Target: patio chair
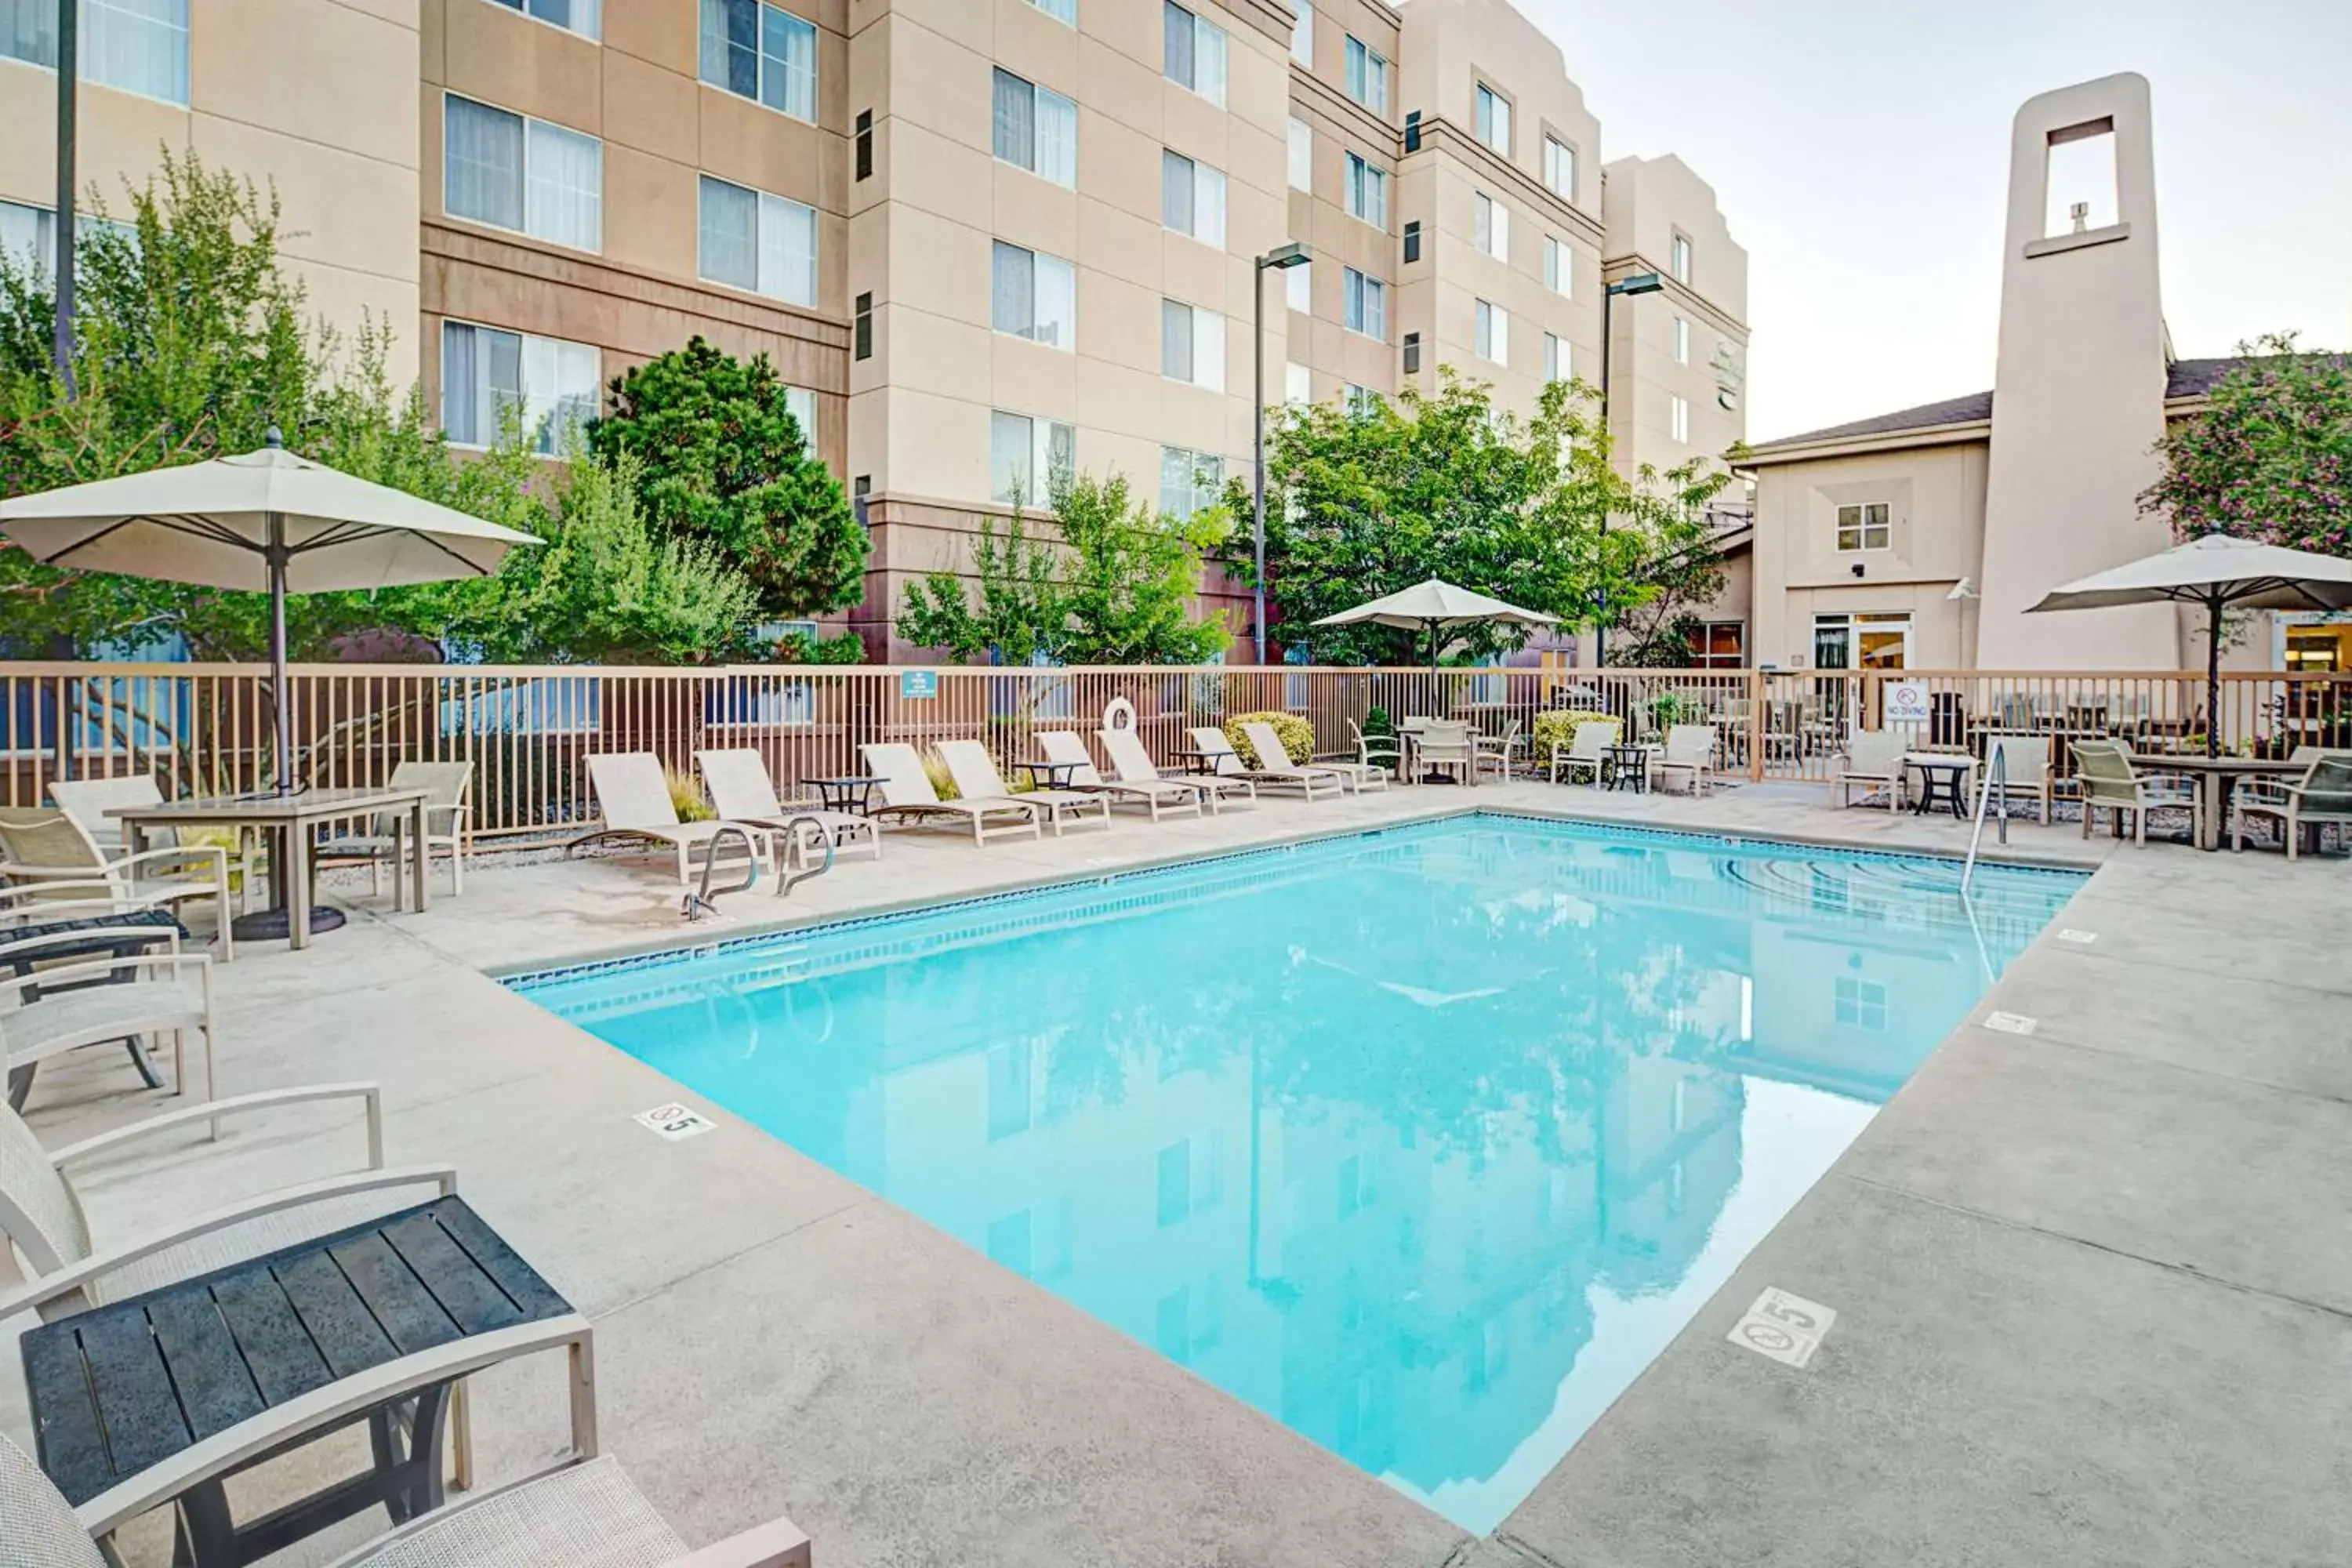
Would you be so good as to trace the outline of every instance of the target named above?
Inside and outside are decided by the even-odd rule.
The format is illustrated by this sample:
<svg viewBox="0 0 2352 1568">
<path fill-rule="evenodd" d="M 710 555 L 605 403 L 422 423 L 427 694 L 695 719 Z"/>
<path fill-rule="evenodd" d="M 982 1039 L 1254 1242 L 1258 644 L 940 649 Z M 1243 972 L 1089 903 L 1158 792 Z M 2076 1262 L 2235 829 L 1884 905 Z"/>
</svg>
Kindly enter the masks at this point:
<svg viewBox="0 0 2352 1568">
<path fill-rule="evenodd" d="M 176 912 L 189 900 L 210 900 L 216 915 L 216 936 L 224 963 L 234 957 L 227 855 L 217 846 L 162 847 L 135 855 L 109 856 L 81 825 L 64 810 L 42 808 L 0 808 L 0 876 L 26 890 L 31 902 L 46 898 L 87 904 L 100 889 L 122 910 L 163 906 Z"/>
<path fill-rule="evenodd" d="M 976 801 L 1016 798 L 1003 780 L 986 747 L 977 740 L 943 741 L 936 747 L 961 796 Z M 1099 792 L 1047 787 L 1023 792 L 1017 798 L 1034 807 L 1044 807 L 1049 814 L 1051 826 L 1057 837 L 1062 835 L 1066 820 L 1078 820 L 1091 814 L 1107 828 L 1110 822 L 1109 801 Z"/>
<path fill-rule="evenodd" d="M 1367 767 L 1379 767 L 1394 775 L 1402 776 L 1405 767 L 1403 742 L 1397 734 L 1368 735 L 1358 722 L 1351 719 L 1347 721 L 1356 751 L 1358 764 Z"/>
<path fill-rule="evenodd" d="M 797 831 L 803 840 L 813 834 L 830 843 L 835 856 L 861 855 L 879 860 L 882 853 L 877 824 L 868 816 L 780 800 L 763 756 L 754 749 L 699 750 L 695 756 L 713 808 L 721 820 L 749 823 L 781 835 L 791 821 L 802 824 Z"/>
<path fill-rule="evenodd" d="M 436 849 L 447 853 L 452 897 L 462 895 L 462 878 L 474 768 L 470 763 L 409 760 L 395 764 L 387 787 L 425 791 L 424 844 L 407 846 L 408 854 L 425 853 L 429 862 Z M 384 870 L 390 866 L 395 888 L 407 865 L 394 858 L 401 842 L 400 825 L 394 813 L 378 813 L 364 834 L 341 834 L 321 841 L 313 851 L 314 859 L 364 860 L 370 865 L 372 891 L 380 897 L 384 891 Z"/>
<path fill-rule="evenodd" d="M 1517 763 L 1522 725 L 1520 721 L 1514 719 L 1508 721 L 1501 734 L 1491 736 L 1473 731 L 1470 735 L 1474 754 L 1474 771 L 1490 766 L 1506 783 L 1510 779 L 1512 767 Z"/>
<path fill-rule="evenodd" d="M 567 857 L 591 843 L 616 838 L 647 840 L 674 849 L 680 885 L 691 886 L 694 880 L 693 850 L 701 849 L 706 863 L 718 851 L 721 835 L 741 834 L 750 840 L 753 860 L 772 863 L 772 835 L 755 824 L 717 820 L 687 823 L 679 818 L 658 760 L 651 752 L 593 754 L 586 760 L 603 826 L 566 842 Z"/>
<path fill-rule="evenodd" d="M 123 825 L 108 814 L 114 809 L 161 805 L 165 799 L 152 774 L 136 773 L 108 778 L 52 781 L 47 787 L 52 803 L 80 825 L 109 858 L 120 858 L 128 849 Z M 258 885 L 258 836 L 247 829 L 239 832 L 236 855 L 240 910 L 249 909 L 253 892 Z M 174 830 L 149 828 L 146 836 L 153 848 L 177 848 L 181 844 Z"/>
<path fill-rule="evenodd" d="M 1264 785 L 1297 788 L 1307 799 L 1313 800 L 1322 795 L 1348 793 L 1350 774 L 1340 768 L 1318 763 L 1300 764 L 1291 759 L 1273 726 L 1261 721 L 1244 725 L 1244 732 L 1258 760 L 1255 769 L 1240 763 L 1238 752 L 1234 753 L 1234 766 Z M 1204 740 L 1210 732 L 1223 737 L 1223 731 L 1195 731 L 1196 738 Z M 1217 764 L 1221 773 L 1226 765 L 1221 757 Z"/>
<path fill-rule="evenodd" d="M 2297 859 L 2304 828 L 2312 828 L 2315 852 L 2319 828 L 2331 823 L 2338 827 L 2339 837 L 2352 837 L 2352 752 L 2322 752 L 2312 760 L 2308 770 L 2298 783 L 2257 778 L 2242 781 L 2234 793 L 2236 805 L 2231 830 L 2231 850 L 2242 851 L 2244 829 L 2249 816 L 2273 818 L 2279 822 L 2288 861 Z"/>
<path fill-rule="evenodd" d="M 880 779 L 884 805 L 872 809 L 874 816 L 917 820 L 931 816 L 961 816 L 970 823 L 976 845 L 984 846 L 990 838 L 1010 836 L 1041 837 L 1040 806 L 1012 797 L 941 799 L 914 747 L 901 742 L 866 742 L 859 748 L 871 773 Z"/>
<path fill-rule="evenodd" d="M 691 1552 L 610 1456 L 593 1456 L 593 1436 L 563 1461 L 518 1482 L 436 1509 L 338 1558 L 331 1568 L 510 1568 L 561 1563 L 576 1568 L 812 1568 L 810 1539 L 782 1518 Z M 121 1522 L 168 1501 L 205 1476 L 189 1474 L 185 1458 L 142 1475 L 134 1498 L 110 1493 L 75 1510 L 23 1450 L 0 1436 L 0 1562 L 53 1568 L 107 1568 L 110 1559 L 96 1543 Z M 403 1358 L 367 1375 L 370 1396 L 383 1400 L 449 1376 L 451 1361 L 480 1362 L 483 1335 Z M 222 1435 L 245 1434 L 239 1450 L 264 1450 L 324 1426 L 301 1406 L 281 1405 Z M 496 1359 L 506 1360 L 583 1341 L 585 1322 L 572 1316 L 501 1332 Z"/>
<path fill-rule="evenodd" d="M 1221 728 L 1211 725 L 1189 728 L 1194 749 L 1208 758 L 1213 772 L 1217 777 L 1245 780 L 1264 789 L 1295 789 L 1310 801 L 1345 794 L 1345 779 L 1328 769 L 1285 772 L 1247 768 Z"/>
<path fill-rule="evenodd" d="M 1386 790 L 1390 773 L 1383 766 L 1345 760 L 1292 760 L 1274 726 L 1262 721 L 1244 724 L 1244 731 L 1258 756 L 1260 770 L 1279 773 L 1296 769 L 1337 773 L 1349 790 L 1360 794 L 1369 789 Z"/>
<path fill-rule="evenodd" d="M 1904 759 L 1910 748 L 1908 736 L 1888 731 L 1857 731 L 1850 737 L 1845 750 L 1832 757 L 1832 783 L 1841 807 L 1853 805 L 1855 786 L 1864 786 L 1867 796 L 1884 790 L 1890 813 L 1901 810 L 1905 793 Z"/>
<path fill-rule="evenodd" d="M 1650 758 L 1650 773 L 1653 783 L 1663 783 L 1669 775 L 1683 774 L 1688 778 L 1687 794 L 1706 794 L 1711 786 L 1713 761 L 1717 745 L 1717 728 L 1710 723 L 1671 725 L 1662 752 Z"/>
<path fill-rule="evenodd" d="M 1432 721 L 1422 728 L 1415 748 L 1414 763 L 1416 779 L 1439 772 L 1448 773 L 1457 784 L 1467 786 L 1475 784 L 1477 758 L 1475 737 L 1466 724 L 1449 721 Z"/>
<path fill-rule="evenodd" d="M 1589 772 L 1592 783 L 1600 783 L 1608 750 L 1617 744 L 1622 734 L 1622 721 L 1615 720 L 1588 720 L 1576 724 L 1568 747 L 1554 743 L 1549 769 L 1549 781 L 1557 784 L 1564 768 L 1573 784 L 1579 772 Z"/>
<path fill-rule="evenodd" d="M 2179 773 L 2137 772 L 2122 742 L 2105 740 L 2080 740 L 2073 745 L 2083 806 L 2083 837 L 2089 838 L 2097 811 L 2109 811 L 2116 834 L 2121 837 L 2126 818 L 2131 821 L 2135 844 L 2145 846 L 2147 814 L 2159 808 L 2189 810 L 2193 821 L 2199 805 L 2196 780 Z"/>
<path fill-rule="evenodd" d="M 0 979 L 0 1058 L 10 1080 L 11 1108 L 22 1105 L 16 1077 L 47 1059 L 89 1047 L 130 1042 L 133 1060 L 150 1087 L 160 1087 L 139 1042 L 149 1037 L 171 1039 L 173 1094 L 185 1094 L 185 1042 L 189 1030 L 204 1033 L 207 1100 L 216 1094 L 217 1038 L 210 958 L 180 952 L 178 931 L 148 924 L 67 931 L 0 941 L 0 966 L 13 973 Z M 93 953 L 94 944 L 113 943 L 113 951 Z"/>
<path fill-rule="evenodd" d="M 1139 784 L 1172 783 L 1197 789 L 1212 812 L 1221 812 L 1228 803 L 1256 805 L 1256 785 L 1249 779 L 1204 774 L 1170 780 L 1160 773 L 1139 738 L 1132 730 L 1106 729 L 1097 731 L 1118 782 Z"/>
<path fill-rule="evenodd" d="M 2047 735 L 2030 735 L 1991 731 L 1984 733 L 1987 778 L 1991 780 L 1990 761 L 1995 742 L 1999 743 L 2003 758 L 2000 787 L 2004 796 L 2024 796 L 2037 801 L 2040 821 L 2045 825 L 2052 821 L 2054 792 L 2052 773 L 2052 738 Z"/>
<path fill-rule="evenodd" d="M 1150 811 L 1152 820 L 1158 821 L 1169 815 L 1202 816 L 1206 792 L 1198 784 L 1161 780 L 1137 782 L 1106 780 L 1097 768 L 1082 737 L 1075 731 L 1037 731 L 1034 737 L 1047 761 L 1070 765 L 1069 788 L 1101 795 L 1107 801 L 1142 805 Z"/>
</svg>

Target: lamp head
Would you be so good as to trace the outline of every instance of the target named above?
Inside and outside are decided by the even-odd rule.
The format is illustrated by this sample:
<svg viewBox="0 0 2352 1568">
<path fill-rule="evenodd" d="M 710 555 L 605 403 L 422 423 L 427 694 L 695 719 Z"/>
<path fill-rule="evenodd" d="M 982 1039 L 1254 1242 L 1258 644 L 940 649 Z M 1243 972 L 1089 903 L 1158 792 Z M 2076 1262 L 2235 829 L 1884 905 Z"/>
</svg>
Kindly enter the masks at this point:
<svg viewBox="0 0 2352 1568">
<path fill-rule="evenodd" d="M 1263 269 L 1286 269 L 1308 263 L 1312 258 L 1311 249 L 1304 244 L 1293 240 L 1257 258 L 1257 266 Z"/>
<path fill-rule="evenodd" d="M 1628 296 L 1658 292 L 1664 289 L 1664 280 L 1659 273 L 1654 271 L 1632 275 L 1607 285 L 1607 292 L 1612 295 Z"/>
</svg>

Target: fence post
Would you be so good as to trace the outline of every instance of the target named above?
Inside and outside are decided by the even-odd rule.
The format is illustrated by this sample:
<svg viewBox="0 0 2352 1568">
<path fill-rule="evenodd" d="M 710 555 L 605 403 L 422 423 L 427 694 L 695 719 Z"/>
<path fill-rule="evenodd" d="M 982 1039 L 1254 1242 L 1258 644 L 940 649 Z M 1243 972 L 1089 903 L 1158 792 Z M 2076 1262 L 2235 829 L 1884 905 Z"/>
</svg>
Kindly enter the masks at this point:
<svg viewBox="0 0 2352 1568">
<path fill-rule="evenodd" d="M 1768 687 L 1765 672 L 1759 668 L 1744 671 L 1748 692 L 1748 756 L 1750 783 L 1761 783 L 1765 776 L 1765 743 Z"/>
</svg>

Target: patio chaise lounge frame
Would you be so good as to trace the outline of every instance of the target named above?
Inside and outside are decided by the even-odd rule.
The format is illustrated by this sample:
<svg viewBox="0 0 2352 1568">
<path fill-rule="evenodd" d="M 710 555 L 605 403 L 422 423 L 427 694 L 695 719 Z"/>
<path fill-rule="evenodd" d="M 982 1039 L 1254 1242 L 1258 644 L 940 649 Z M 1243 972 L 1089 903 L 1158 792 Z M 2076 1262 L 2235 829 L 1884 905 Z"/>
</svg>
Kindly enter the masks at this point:
<svg viewBox="0 0 2352 1568">
<path fill-rule="evenodd" d="M 1194 783 L 1155 779 L 1140 781 L 1106 779 L 1096 766 L 1082 737 L 1074 731 L 1037 731 L 1034 737 L 1048 762 L 1069 766 L 1070 789 L 1097 793 L 1110 801 L 1144 806 L 1155 822 L 1171 814 L 1199 816 L 1203 813 L 1207 792 Z"/>
<path fill-rule="evenodd" d="M 861 855 L 879 860 L 882 853 L 877 824 L 869 816 L 781 801 L 763 756 L 754 748 L 698 750 L 696 756 L 712 806 L 722 820 L 751 824 L 782 837 L 792 824 L 797 835 L 815 834 L 831 845 L 835 857 Z"/>
<path fill-rule="evenodd" d="M 1255 805 L 1257 802 L 1255 784 L 1249 779 L 1213 773 L 1189 775 L 1171 780 L 1160 773 L 1139 736 L 1131 730 L 1105 728 L 1097 731 L 1118 782 L 1136 784 L 1171 784 L 1195 788 L 1213 813 L 1221 813 L 1229 802 Z"/>
<path fill-rule="evenodd" d="M 875 816 L 918 820 L 936 816 L 961 817 L 971 826 L 975 845 L 983 846 L 992 838 L 1012 837 L 1041 837 L 1040 807 L 1012 797 L 945 800 L 939 795 L 917 751 L 906 742 L 866 742 L 859 747 L 872 773 L 882 781 L 880 786 L 885 803 L 869 813 Z"/>
<path fill-rule="evenodd" d="M 1326 767 L 1276 769 L 1246 767 L 1223 731 L 1213 725 L 1190 728 L 1195 749 L 1209 757 L 1218 776 L 1243 779 L 1265 789 L 1280 788 L 1296 790 L 1309 801 L 1345 795 L 1347 786 L 1344 774 Z"/>
<path fill-rule="evenodd" d="M 754 860 L 772 863 L 772 849 L 770 832 L 756 824 L 720 820 L 684 822 L 678 817 L 658 760 L 650 752 L 591 754 L 586 763 L 603 825 L 572 838 L 564 846 L 567 857 L 593 843 L 621 839 L 646 840 L 674 848 L 679 884 L 691 887 L 694 878 L 693 850 L 700 848 L 706 860 L 717 852 L 722 836 L 740 835 L 750 842 Z"/>
<path fill-rule="evenodd" d="M 977 801 L 1012 799 L 1048 811 L 1055 837 L 1062 836 L 1066 820 L 1076 821 L 1091 816 L 1107 828 L 1111 823 L 1108 796 L 1098 792 L 1048 787 L 1033 789 L 1016 796 L 1005 784 L 985 746 L 975 739 L 940 742 L 938 752 L 962 797 Z"/>
</svg>

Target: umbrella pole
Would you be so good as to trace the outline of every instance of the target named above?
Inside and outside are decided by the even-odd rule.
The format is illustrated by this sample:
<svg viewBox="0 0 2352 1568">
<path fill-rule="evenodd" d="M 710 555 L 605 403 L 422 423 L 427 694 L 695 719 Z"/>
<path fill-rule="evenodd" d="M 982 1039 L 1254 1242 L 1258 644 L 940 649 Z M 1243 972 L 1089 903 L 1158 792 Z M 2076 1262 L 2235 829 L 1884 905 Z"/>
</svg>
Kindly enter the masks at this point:
<svg viewBox="0 0 2352 1568">
<path fill-rule="evenodd" d="M 2222 628 L 2221 621 L 2224 600 L 2217 595 L 2209 599 L 2208 719 L 2206 726 L 2209 759 L 2218 755 L 2218 731 L 2221 715 L 2219 669 Z"/>
<path fill-rule="evenodd" d="M 282 515 L 272 512 L 268 520 L 269 542 L 265 552 L 268 572 L 271 605 L 270 649 L 272 674 L 275 782 L 276 793 L 282 796 L 293 792 L 288 657 L 287 581 L 288 552 L 285 545 Z"/>
</svg>

